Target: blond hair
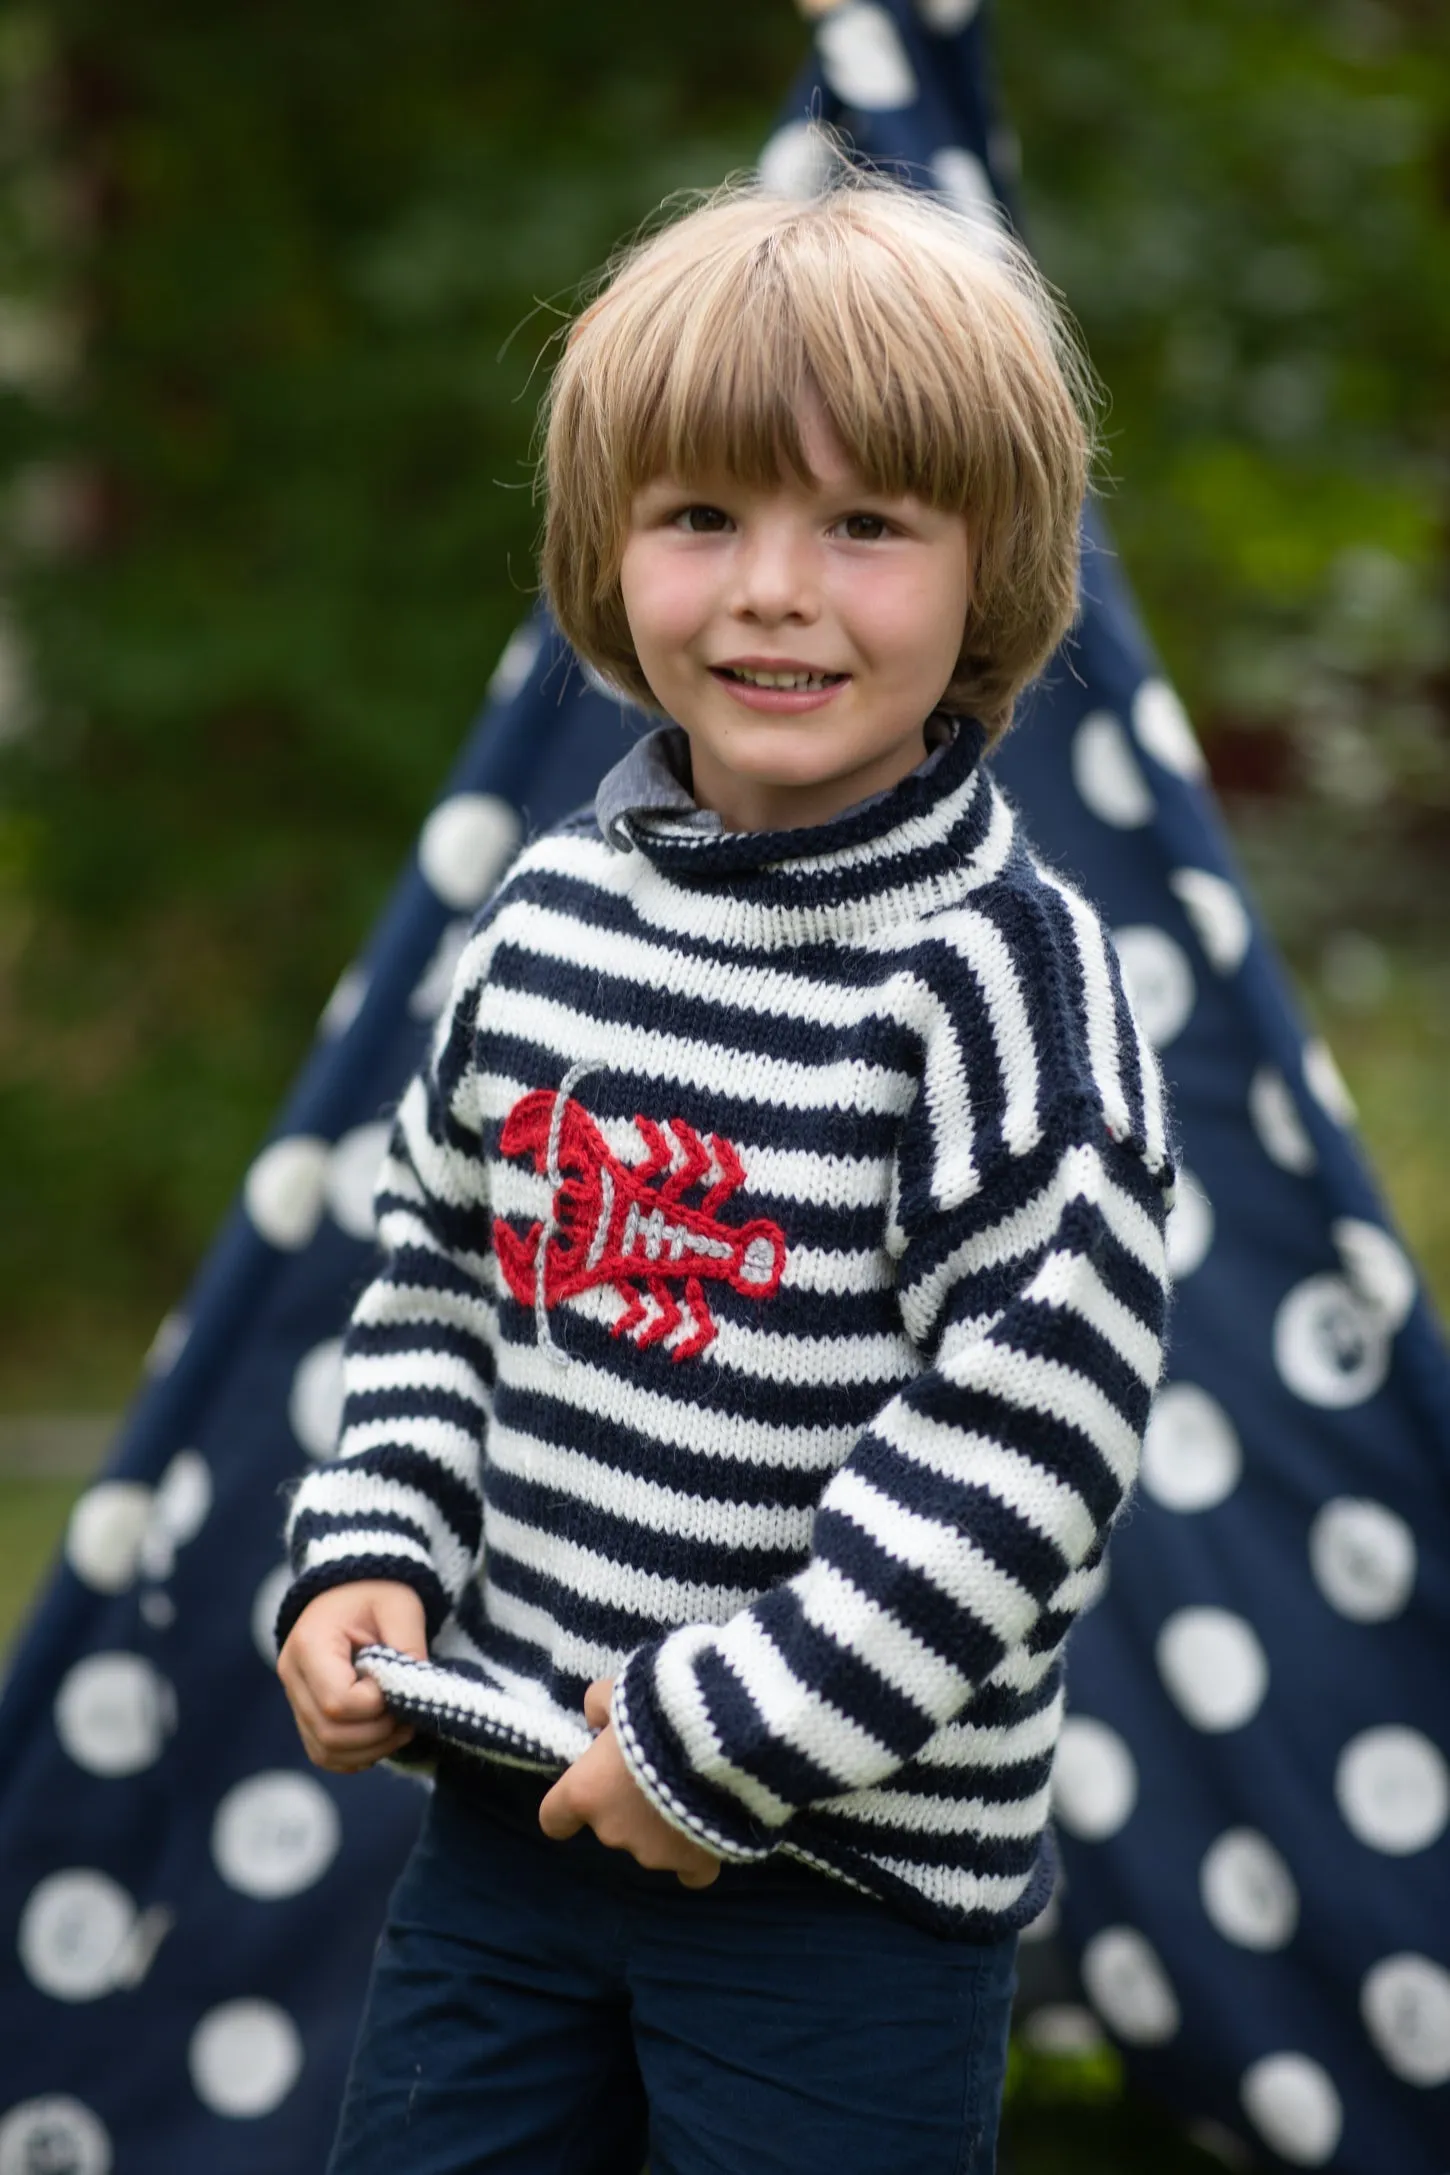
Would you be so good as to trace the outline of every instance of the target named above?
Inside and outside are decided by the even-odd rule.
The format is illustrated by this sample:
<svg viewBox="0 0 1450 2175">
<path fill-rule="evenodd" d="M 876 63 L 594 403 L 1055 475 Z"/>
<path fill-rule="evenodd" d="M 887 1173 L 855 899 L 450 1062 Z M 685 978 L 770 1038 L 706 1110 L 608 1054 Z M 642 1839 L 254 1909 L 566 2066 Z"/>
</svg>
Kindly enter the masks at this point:
<svg viewBox="0 0 1450 2175">
<path fill-rule="evenodd" d="M 1093 454 L 1093 381 L 1064 317 L 1025 253 L 1007 238 L 898 183 L 852 177 L 803 202 L 732 183 L 616 259 L 601 290 L 569 327 L 543 408 L 540 475 L 547 502 L 540 568 L 559 626 L 582 657 L 631 700 L 657 710 L 634 649 L 618 580 L 633 495 L 662 474 L 690 482 L 719 471 L 760 486 L 791 472 L 811 482 L 800 431 L 804 409 L 817 400 L 865 485 L 884 495 L 910 494 L 967 518 L 974 587 L 956 666 L 941 707 L 979 718 L 994 739 L 1010 724 L 1014 701 L 1067 631 L 1077 604 L 1079 518 Z"/>
</svg>

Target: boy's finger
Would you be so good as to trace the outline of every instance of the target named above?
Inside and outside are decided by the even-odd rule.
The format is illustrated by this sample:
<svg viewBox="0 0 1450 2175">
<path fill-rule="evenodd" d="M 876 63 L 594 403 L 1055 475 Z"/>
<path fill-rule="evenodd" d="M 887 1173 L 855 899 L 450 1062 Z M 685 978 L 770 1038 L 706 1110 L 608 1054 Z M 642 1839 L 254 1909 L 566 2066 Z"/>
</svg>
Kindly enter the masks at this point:
<svg viewBox="0 0 1450 2175">
<path fill-rule="evenodd" d="M 539 1824 L 546 1835 L 555 1840 L 566 1840 L 576 1834 L 584 1824 L 583 1818 L 574 1806 L 572 1794 L 566 1787 L 568 1779 L 567 1774 L 549 1790 L 541 1802 L 539 1809 Z"/>
<path fill-rule="evenodd" d="M 589 1685 L 584 1695 L 583 1710 L 586 1723 L 591 1729 L 602 1730 L 609 1722 L 614 1680 L 609 1678 L 596 1680 Z"/>
<path fill-rule="evenodd" d="M 380 1703 L 375 1703 L 371 1712 L 338 1711 L 335 1706 L 324 1707 L 307 1685 L 299 1684 L 292 1693 L 291 1703 L 300 1727 L 307 1729 L 320 1741 L 346 1742 L 381 1736 L 394 1724 L 394 1719 Z"/>
</svg>

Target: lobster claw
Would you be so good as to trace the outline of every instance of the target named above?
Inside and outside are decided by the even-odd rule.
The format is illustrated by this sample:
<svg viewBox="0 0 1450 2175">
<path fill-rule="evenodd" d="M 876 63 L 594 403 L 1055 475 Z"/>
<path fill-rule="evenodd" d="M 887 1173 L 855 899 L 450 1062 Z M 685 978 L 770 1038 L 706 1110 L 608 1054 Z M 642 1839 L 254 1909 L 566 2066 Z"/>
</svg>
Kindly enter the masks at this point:
<svg viewBox="0 0 1450 2175">
<path fill-rule="evenodd" d="M 533 1305 L 535 1274 L 538 1251 L 544 1228 L 542 1222 L 535 1222 L 527 1236 L 522 1238 L 502 1219 L 495 1219 L 493 1229 L 494 1246 L 504 1278 L 515 1298 L 525 1305 Z"/>
<path fill-rule="evenodd" d="M 541 1089 L 528 1092 L 511 1107 L 500 1133 L 500 1152 L 507 1157 L 531 1152 L 536 1170 L 543 1175 L 549 1168 L 549 1143 L 555 1127 L 557 1090 Z M 586 1180 L 594 1176 L 609 1152 L 605 1139 L 586 1111 L 570 1097 L 565 1102 L 557 1133 L 556 1152 L 559 1172 L 567 1171 Z"/>
</svg>

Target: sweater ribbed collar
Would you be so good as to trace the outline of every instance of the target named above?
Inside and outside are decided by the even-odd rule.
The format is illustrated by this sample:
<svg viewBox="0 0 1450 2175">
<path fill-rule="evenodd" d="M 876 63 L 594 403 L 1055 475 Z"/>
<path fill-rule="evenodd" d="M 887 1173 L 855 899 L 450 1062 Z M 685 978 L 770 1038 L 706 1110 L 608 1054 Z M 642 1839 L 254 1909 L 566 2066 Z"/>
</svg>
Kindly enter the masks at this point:
<svg viewBox="0 0 1450 2175">
<path fill-rule="evenodd" d="M 821 944 L 895 942 L 916 919 L 954 905 L 998 874 L 1014 847 L 1012 815 L 980 761 L 986 735 L 976 720 L 952 720 L 949 742 L 907 779 L 821 825 L 773 831 L 727 832 L 713 819 L 706 825 L 678 779 L 659 781 L 653 805 L 616 813 L 612 836 L 643 868 L 629 889 L 636 908 L 647 920 L 701 941 L 765 951 Z"/>
<path fill-rule="evenodd" d="M 895 786 L 873 795 L 822 824 L 777 830 L 725 831 L 717 815 L 696 806 L 688 787 L 688 741 L 679 726 L 664 725 L 642 738 L 604 778 L 595 797 L 596 822 L 605 838 L 619 850 L 639 849 L 657 866 L 696 880 L 768 870 L 786 875 L 854 849 L 889 844 L 891 835 L 955 795 L 975 772 L 986 738 L 976 720 L 940 719 L 946 729 L 919 767 Z"/>
</svg>

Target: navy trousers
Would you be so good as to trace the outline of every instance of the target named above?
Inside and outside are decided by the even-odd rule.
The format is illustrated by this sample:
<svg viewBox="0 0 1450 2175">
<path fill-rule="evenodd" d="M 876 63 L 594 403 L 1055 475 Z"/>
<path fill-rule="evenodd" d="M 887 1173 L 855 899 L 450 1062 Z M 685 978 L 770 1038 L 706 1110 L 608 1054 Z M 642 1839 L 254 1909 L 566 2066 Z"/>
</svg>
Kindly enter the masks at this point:
<svg viewBox="0 0 1450 2175">
<path fill-rule="evenodd" d="M 651 2175 L 992 2175 L 1004 2070 L 1016 1939 L 978 1946 L 941 1938 L 872 1900 L 786 1860 L 725 1869 L 712 1887 L 694 1892 L 583 1835 L 559 1845 L 536 1827 L 542 1781 L 493 1766 L 472 1783 L 442 1775 L 380 1940 L 328 2175 L 638 2175 L 647 2158 Z"/>
</svg>

